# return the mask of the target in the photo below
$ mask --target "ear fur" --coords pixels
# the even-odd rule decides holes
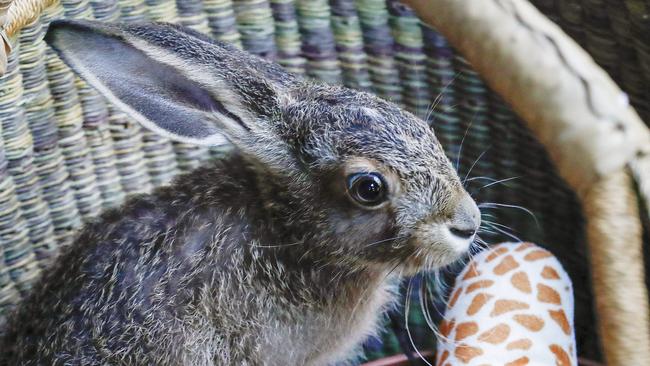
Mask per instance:
[[[45,39],[71,68],[113,103],[147,128],[174,140],[203,145],[219,145],[228,140],[236,144],[247,136],[253,130],[263,129],[259,124],[261,113],[276,109],[279,90],[276,82],[264,80],[265,74],[249,75],[253,71],[237,65],[237,57],[246,58],[238,50],[199,38],[174,26],[156,24],[150,25],[113,25],[96,22],[64,20],[52,22]]]

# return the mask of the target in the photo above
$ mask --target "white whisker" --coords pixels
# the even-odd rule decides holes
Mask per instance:
[[[446,84],[443,87],[439,94],[435,97],[429,112],[428,112],[426,117],[425,119],[428,123],[428,120],[433,112],[440,102],[445,92],[456,80],[462,73],[462,71],[458,71],[450,81]],[[433,119],[431,123],[435,122],[433,121]]]
[[[476,164],[477,164],[484,155],[488,152],[491,147],[490,145],[489,147],[484,150],[477,158],[471,166],[464,178],[462,182],[464,186],[467,179],[471,173]]]
[[[410,235],[404,234],[406,235],[401,235],[393,237],[386,239],[384,239],[370,243],[364,246],[364,248],[366,248],[372,246],[390,241],[407,238]]]
[[[491,222],[485,221],[487,225],[488,225],[493,229],[517,241],[517,242],[521,242],[522,240],[515,235],[500,228],[498,227],[501,226],[505,226]]]
[[[516,177],[512,177],[499,180],[495,181],[478,188],[479,192],[482,189],[487,188],[492,186],[510,181],[515,180],[520,178],[520,176],[514,176]]]
[[[249,243],[248,244],[249,246],[259,248],[277,248],[291,246],[299,245],[303,243],[302,241],[297,241],[299,242],[285,244],[269,245],[260,245]]]
[[[456,161],[456,171],[459,172],[461,155],[462,154],[462,150],[465,139],[473,123],[473,117],[466,129],[461,141]]]
[[[530,210],[524,207],[516,205],[497,203],[489,202],[479,203],[478,207],[482,209],[483,208],[493,209],[496,208],[506,208],[517,209],[521,210],[525,212],[533,218],[537,227],[539,228],[540,226],[539,222],[535,214]]]
[[[428,362],[418,349],[414,341],[410,331],[408,323],[409,323],[408,319],[408,315],[410,310],[410,306],[412,290],[412,277],[408,283],[406,296],[405,299],[405,329],[411,345],[417,354],[424,363],[429,366],[434,366]]]
[[[498,181],[497,180],[497,179],[485,176],[478,176],[470,178],[469,178],[465,180],[465,183],[470,182],[476,180],[488,180],[492,182]]]

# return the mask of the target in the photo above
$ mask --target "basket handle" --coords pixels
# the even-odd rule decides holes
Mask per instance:
[[[5,31],[5,26],[7,22],[8,16],[8,10],[13,0],[0,0],[0,76],[4,75],[6,71],[8,54],[11,52],[11,45],[9,41],[8,37]]]
[[[0,0],[0,77],[6,72],[7,58],[12,49],[11,39],[17,34],[20,29],[38,18],[44,9],[58,2],[60,0]]]
[[[585,207],[593,283],[604,351],[609,365],[637,365],[650,364],[650,344],[648,296],[644,281],[641,229],[638,207],[629,172],[629,166],[650,199],[650,132],[630,105],[626,95],[580,46],[526,0],[402,0],[415,10],[419,17],[436,28],[458,49],[493,89],[501,95],[525,121],[548,150],[560,173],[580,196]]]
[[[458,49],[494,90],[504,97],[546,146],[564,178],[580,193],[589,188],[600,177],[619,171],[638,154],[650,153],[650,132],[630,105],[627,96],[593,60],[590,56],[555,24],[549,20],[526,0],[488,0],[484,1],[454,0],[407,0],[403,2],[413,7],[420,17],[438,30]]]

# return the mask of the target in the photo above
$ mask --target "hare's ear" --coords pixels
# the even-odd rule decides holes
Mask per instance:
[[[204,145],[219,145],[227,140],[236,143],[257,127],[252,125],[258,120],[261,109],[252,109],[251,105],[260,104],[259,100],[251,102],[245,86],[233,84],[235,78],[219,70],[230,65],[219,65],[218,61],[202,63],[193,60],[199,54],[187,54],[193,46],[186,43],[195,42],[197,47],[219,47],[197,39],[189,34],[171,26],[157,25],[126,26],[101,24],[95,22],[57,21],[52,23],[45,39],[70,67],[108,99],[147,128],[174,140]],[[269,85],[263,103],[268,110],[274,101],[273,91]],[[191,51],[201,53],[201,49]]]

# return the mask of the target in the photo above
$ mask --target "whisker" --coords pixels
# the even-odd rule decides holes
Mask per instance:
[[[417,354],[424,363],[429,366],[434,366],[428,362],[418,349],[414,341],[409,328],[408,313],[409,315],[411,299],[413,283],[412,282],[413,278],[410,278],[407,288],[405,300],[405,329],[411,345]]]
[[[473,259],[473,255],[474,256],[480,253],[488,247],[487,243],[483,242],[479,242],[477,239],[470,247],[468,252],[469,252],[471,259]]]
[[[460,165],[460,160],[462,152],[463,145],[468,133],[471,128],[475,116],[474,116],[468,125],[462,138],[461,141],[456,161],[456,170],[458,173]]]
[[[297,241],[299,242],[285,244],[269,245],[259,245],[251,243],[248,243],[249,246],[259,248],[277,248],[291,246],[300,245],[304,243],[301,241]]]
[[[487,188],[493,186],[497,184],[503,183],[521,178],[520,176],[514,176],[516,177],[512,177],[494,181],[481,187],[476,190],[479,191],[482,189]]]
[[[438,339],[450,344],[458,344],[460,343],[443,335],[435,323],[427,306],[430,302],[427,296],[433,298],[435,297],[431,292],[430,288],[426,284],[425,280],[423,286],[420,287],[420,300],[419,302],[422,309],[426,324],[436,337]],[[409,288],[407,289],[405,309],[405,318],[408,319],[408,311],[410,310],[410,306],[412,287],[412,282],[409,280]],[[441,319],[446,320],[443,314],[434,306],[437,312]],[[417,351],[412,338],[409,333],[409,336],[412,347]],[[447,308],[449,303],[443,302],[445,308]],[[407,328],[407,334],[410,332]],[[425,287],[427,291],[424,291]]]
[[[450,81],[446,84],[443,87],[439,94],[435,97],[433,102],[432,103],[430,110],[427,114],[425,121],[429,122],[428,121],[435,109],[438,105],[447,89],[451,86],[462,73],[462,71],[458,71]],[[435,122],[433,121],[433,119],[431,123]]]
[[[405,258],[401,260],[398,260],[394,267],[390,268],[392,269],[388,271],[384,277],[381,282],[383,283],[399,266],[405,263],[408,258],[408,257]]]
[[[444,314],[441,313],[439,309],[435,306],[434,302],[436,297],[433,293],[430,285],[428,287],[429,281],[425,281],[424,286],[427,290],[425,295],[426,297],[427,293],[431,300],[425,300],[425,304],[434,304],[433,306],[440,318],[444,318]],[[442,277],[440,270],[436,270],[435,279],[437,286],[440,286],[444,288],[442,291],[437,291],[439,294],[447,292],[448,285],[443,282]],[[438,327],[434,325],[433,330],[434,332],[438,331]],[[442,302],[445,306],[447,305],[443,300]]]
[[[436,292],[440,294],[446,292],[448,288],[448,284],[446,283],[445,283],[442,272],[440,269],[436,269],[433,276],[435,281],[436,287]]]
[[[505,229],[512,231],[510,232],[514,232],[517,231],[513,228],[506,225],[502,224],[492,221],[488,220],[483,220],[488,224],[489,224]]]
[[[426,285],[427,281],[423,279],[421,282],[420,289],[419,300],[423,315],[426,323],[429,328],[435,332],[437,328],[430,314],[429,309],[427,298],[427,294],[425,290],[427,286]]]
[[[475,242],[484,248],[487,248],[488,244],[484,239],[477,235]]]
[[[480,180],[478,179],[493,181],[491,182],[497,181],[497,179],[485,176],[477,176],[475,177],[469,178],[465,180],[466,183],[469,182],[476,180]]]
[[[515,235],[502,229],[497,226],[495,226],[499,224],[488,222],[486,222],[491,228],[499,232],[500,233],[505,235],[517,241],[518,242],[522,242],[522,240]]]
[[[506,208],[517,209],[521,210],[525,212],[532,217],[535,222],[536,225],[539,229],[540,225],[539,222],[535,214],[530,210],[524,207],[516,205],[497,203],[489,202],[485,202],[478,205],[479,208],[486,208],[490,209],[495,208]]]
[[[364,246],[366,248],[383,243],[390,241],[407,238],[409,235],[407,234],[403,234],[405,235],[401,235],[386,239],[384,239],[370,243]]]
[[[483,233],[496,234],[496,233],[492,228],[481,225],[481,226],[478,231],[479,233]],[[487,220],[483,220],[483,224],[485,221]]]
[[[480,160],[488,151],[492,146],[488,146],[477,158],[471,166],[467,173],[462,181],[464,186],[467,179],[475,166]]]

